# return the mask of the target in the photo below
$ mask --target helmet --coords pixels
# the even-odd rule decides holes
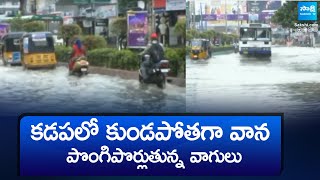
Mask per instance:
[[[157,39],[158,37],[156,33],[152,33],[151,35],[151,39]]]

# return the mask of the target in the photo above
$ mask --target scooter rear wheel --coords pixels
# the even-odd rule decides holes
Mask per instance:
[[[160,75],[163,77],[161,77],[161,81],[157,83],[157,86],[162,89],[165,89],[166,87],[166,77],[164,75]]]
[[[139,81],[142,85],[144,83],[143,80],[142,75],[141,77],[140,71],[138,77],[139,75],[138,79],[139,77]]]

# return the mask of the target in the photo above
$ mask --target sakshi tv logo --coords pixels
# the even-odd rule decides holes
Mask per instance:
[[[317,19],[317,13],[318,9],[317,2],[298,2],[298,20],[305,20],[316,21]]]

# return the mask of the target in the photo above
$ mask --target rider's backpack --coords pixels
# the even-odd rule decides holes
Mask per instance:
[[[155,63],[157,63],[164,59],[164,52],[162,46],[159,44],[152,44],[149,50],[151,60]]]

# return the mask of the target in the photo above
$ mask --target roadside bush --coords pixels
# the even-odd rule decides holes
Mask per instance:
[[[234,47],[229,45],[230,46],[222,46],[214,47],[213,49],[213,53],[216,52],[227,51],[234,50]]]
[[[103,66],[109,68],[117,69],[130,70],[137,70],[139,67],[138,55],[135,53],[129,50],[125,50],[119,51],[117,49],[105,48],[100,48],[102,49],[97,49],[89,51],[88,56],[88,61],[89,61],[91,65],[98,66]]]
[[[91,66],[96,66],[105,67],[115,69],[129,70],[134,71],[139,69],[139,56],[137,52],[130,50],[123,50],[119,51],[113,48],[98,48],[100,49],[88,50],[88,60]],[[185,66],[186,48],[166,48],[165,55],[166,59],[168,59],[170,63],[171,72],[168,74],[171,76],[176,76],[180,74],[185,74]],[[60,46],[56,46],[55,49],[57,60],[60,62],[68,62],[69,58],[68,53],[72,51],[71,47]]]
[[[170,65],[171,71],[169,74],[173,76],[177,76],[180,74],[185,72],[185,65],[186,49],[184,48],[166,48],[165,54],[166,60],[167,58],[170,62]]]
[[[234,47],[230,45],[225,45],[227,46],[214,46],[210,47],[213,49],[213,54],[216,52],[229,51],[234,50]],[[186,46],[186,56],[189,56],[190,54],[191,48],[190,46]]]
[[[44,31],[45,29],[45,24],[43,22],[33,21],[32,22],[28,22],[23,24],[23,30],[27,32],[31,32]]]
[[[69,54],[72,50],[71,47],[59,46],[55,46],[55,52],[57,61],[62,62],[67,62],[69,61],[69,57],[68,52]]]
[[[106,40],[101,36],[87,35],[89,36],[83,36],[81,39],[87,50],[91,50],[103,48],[106,48],[107,46]]]
[[[15,32],[13,31],[24,31],[23,25],[26,23],[27,23],[31,21],[27,19],[22,19],[20,15],[17,15],[19,16],[12,18],[14,19],[9,20],[9,22],[11,30],[11,31]]]
[[[186,46],[186,56],[189,56],[191,51],[191,46]]]

